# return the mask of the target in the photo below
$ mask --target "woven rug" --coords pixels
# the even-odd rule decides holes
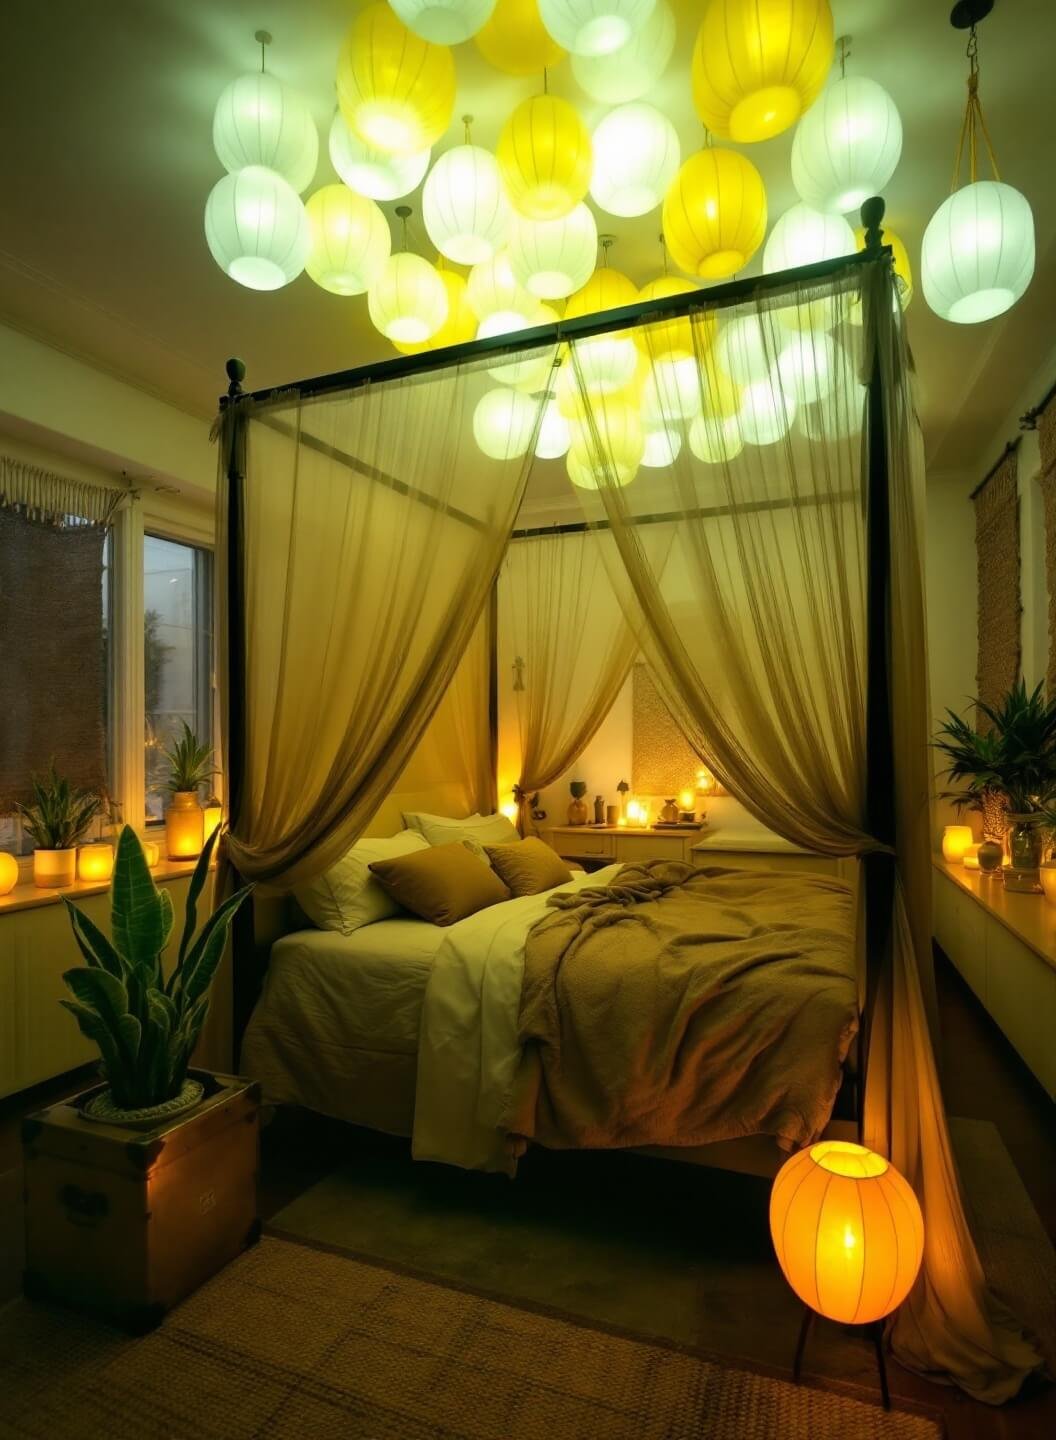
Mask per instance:
[[[176,1310],[151,1336],[133,1341],[92,1323],[17,1301],[0,1314],[0,1437],[16,1440],[251,1440],[624,1440],[937,1440],[942,1430],[931,1419],[724,1366],[679,1349],[652,1345],[509,1306],[334,1254],[267,1237]]]

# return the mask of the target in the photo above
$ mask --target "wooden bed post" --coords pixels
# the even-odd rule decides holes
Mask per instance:
[[[489,760],[489,787],[488,802],[492,810],[496,810],[499,802],[498,789],[499,718],[498,639],[498,578],[497,574],[490,591],[487,606],[488,682]]]

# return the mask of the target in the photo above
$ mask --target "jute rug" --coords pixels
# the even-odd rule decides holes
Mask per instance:
[[[99,1326],[17,1301],[0,1314],[0,1436],[16,1440],[251,1440],[630,1440],[938,1440],[941,1427],[925,1416],[896,1411],[718,1364],[680,1349],[648,1344],[503,1304],[331,1253],[268,1237],[176,1310],[150,1337],[131,1341]]]

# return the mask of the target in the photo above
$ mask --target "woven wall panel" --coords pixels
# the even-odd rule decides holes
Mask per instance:
[[[1019,521],[1016,451],[1011,451],[975,499],[978,611],[977,696],[990,705],[997,705],[1020,675],[1021,661],[1020,619],[1021,613]]]
[[[104,703],[104,658],[102,620],[102,565],[105,530],[100,526],[55,527],[31,522],[12,510],[0,508],[0,813],[9,812],[13,803],[30,801],[30,773],[43,771],[54,757],[57,769],[76,785],[98,791],[105,786]]]
[[[1047,690],[1049,697],[1056,696],[1056,398],[1039,415],[1037,422],[1041,467],[1039,480],[1044,508],[1048,635]]]
[[[681,790],[692,786],[701,764],[665,705],[646,665],[639,662],[633,666],[632,695],[632,789],[635,794],[676,798]]]

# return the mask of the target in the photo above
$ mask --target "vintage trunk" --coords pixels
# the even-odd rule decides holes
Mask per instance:
[[[138,1131],[86,1121],[78,1109],[99,1087],[27,1118],[23,1124],[26,1206],[26,1295],[91,1311],[140,1334],[156,1325],[171,1308],[253,1242],[259,1234],[256,1194],[259,1140],[259,1086],[235,1077],[192,1072],[206,1084],[206,1097],[195,1110],[153,1130]]]

